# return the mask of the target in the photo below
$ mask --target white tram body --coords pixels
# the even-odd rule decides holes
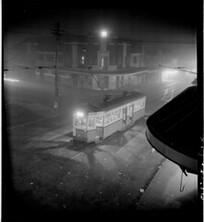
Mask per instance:
[[[145,109],[146,97],[144,94],[137,92],[133,92],[103,103],[99,106],[89,105],[75,112],[73,118],[73,139],[75,140],[84,141],[88,143],[91,142],[96,142],[104,139],[112,134],[117,131],[121,131],[131,125],[137,120],[141,118],[145,115]]]

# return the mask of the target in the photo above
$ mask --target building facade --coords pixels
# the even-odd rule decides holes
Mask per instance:
[[[142,86],[145,83],[151,82],[154,78],[158,80],[158,76],[155,70],[142,69],[135,72],[126,73],[117,71],[113,72],[104,72],[88,71],[90,72],[84,71],[79,71],[72,69],[73,70],[58,69],[58,83],[67,87],[82,88],[86,89],[101,90],[128,90],[133,89],[135,90]],[[55,71],[50,69],[42,69],[41,72],[37,71],[36,74],[39,79],[52,82],[55,81]]]
[[[58,44],[57,62],[57,66],[65,68],[76,68],[85,69],[90,66],[95,70],[109,70],[124,69],[133,68],[144,67],[144,59],[145,53],[144,46],[138,43],[134,43],[125,39],[113,38],[109,38],[105,39],[99,38],[92,36],[84,37],[86,36],[76,36],[68,37],[64,36]],[[37,66],[54,66],[56,61],[56,43],[54,38],[49,37],[35,38],[25,40],[23,44],[23,51],[25,52],[20,54],[23,56],[22,60],[26,61],[30,64]]]
[[[19,61],[23,61],[24,66],[29,67],[34,70],[34,74],[38,79],[48,81],[55,81],[55,77],[56,71],[58,76],[58,83],[70,87],[85,88],[97,90],[111,90],[128,88],[132,87],[136,87],[142,84],[149,72],[146,62],[145,45],[137,42],[133,42],[127,39],[113,38],[106,38],[104,39],[93,36],[63,36],[56,46],[55,38],[52,36],[50,37],[27,38],[21,45],[18,45]]]

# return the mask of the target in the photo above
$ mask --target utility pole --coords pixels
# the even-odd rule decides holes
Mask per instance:
[[[60,24],[58,21],[55,25],[54,29],[52,29],[52,33],[55,35],[56,39],[56,43],[55,58],[55,99],[54,108],[57,109],[58,107],[58,99],[59,95],[58,82],[58,69],[57,71],[58,65],[58,47],[60,39],[60,36],[63,34],[64,30],[60,29]]]

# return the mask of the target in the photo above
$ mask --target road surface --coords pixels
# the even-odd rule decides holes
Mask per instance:
[[[87,102],[90,95],[89,91],[82,91],[70,89],[61,89],[62,94],[60,104],[64,112],[54,111],[52,106],[53,100],[52,92],[49,84],[45,84],[42,89],[42,84],[37,85],[33,84],[29,85],[6,85],[6,102],[12,118],[8,118],[6,126],[7,128],[8,150],[3,150],[3,154],[8,155],[7,161],[10,162],[11,188],[8,206],[13,213],[13,217],[25,217],[34,218],[47,212],[60,212],[64,214],[77,211],[90,212],[138,212],[145,209],[150,210],[157,206],[153,204],[148,205],[148,201],[154,200],[151,195],[145,194],[149,192],[148,188],[166,161],[164,157],[152,149],[147,140],[145,134],[145,124],[147,116],[154,112],[188,86],[189,86],[194,76],[179,72],[177,76],[173,76],[162,78],[159,72],[157,78],[141,86],[138,90],[147,94],[146,117],[141,120],[137,121],[135,125],[122,132],[118,132],[106,139],[100,143],[88,145],[84,144],[73,144],[71,140],[72,123],[71,113],[77,102]],[[95,94],[96,99],[100,97],[100,91]],[[11,107],[15,104],[13,113]],[[173,205],[168,204],[168,207]]]

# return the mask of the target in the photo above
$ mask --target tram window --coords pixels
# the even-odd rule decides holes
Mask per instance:
[[[113,111],[112,114],[112,121],[114,122],[116,118],[115,117],[115,111]]]
[[[103,124],[103,115],[98,115],[96,118],[96,126],[102,126]]]
[[[127,106],[127,115],[129,116],[130,113],[129,106]]]
[[[119,110],[116,110],[116,117],[118,121],[119,118]]]
[[[127,119],[126,118],[126,108],[123,108],[123,120]]]
[[[105,124],[109,124],[113,122],[114,120],[114,116],[113,118],[114,113],[112,112],[107,113],[104,117],[104,120]]]
[[[113,123],[115,120],[115,116],[113,111],[111,114],[111,119]]]
[[[115,116],[114,111],[111,112],[112,122],[115,121]]]
[[[113,121],[115,121],[117,117],[116,116],[116,111],[113,111],[112,114],[113,119],[112,117]]]
[[[109,120],[108,115],[107,113],[104,117],[104,123],[107,124],[109,123]]]
[[[95,126],[95,123],[94,118],[89,118],[89,124],[88,125],[90,128]]]
[[[135,104],[134,107],[134,112],[136,112],[138,108],[137,109],[137,104]]]
[[[75,127],[80,127],[85,128],[86,126],[86,119],[85,118],[81,118],[79,119],[75,119]]]
[[[118,113],[119,113],[117,109],[115,112],[116,119],[118,119]]]
[[[120,119],[119,110],[117,110],[116,113],[117,119]]]
[[[121,109],[119,109],[119,118],[121,118]]]
[[[109,113],[108,116],[109,121],[111,124],[112,120],[112,113]]]
[[[132,105],[129,106],[130,114],[130,118],[132,118],[132,112],[133,114]]]
[[[107,115],[105,113],[104,118],[104,124],[108,123],[107,122]]]
[[[114,110],[113,113],[113,121],[116,121],[120,119],[120,109],[116,109],[118,110]]]
[[[120,119],[118,117],[118,110],[116,110],[115,113],[115,120],[116,120]]]

